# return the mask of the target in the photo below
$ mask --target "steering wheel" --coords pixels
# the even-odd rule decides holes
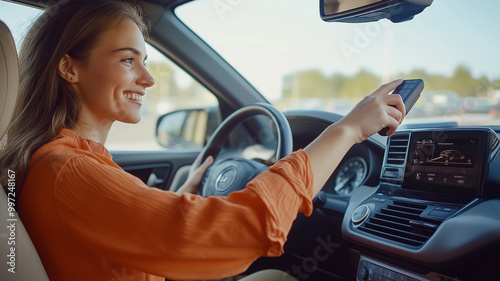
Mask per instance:
[[[276,161],[286,156],[292,152],[293,147],[291,129],[284,115],[272,105],[264,103],[259,103],[244,107],[236,111],[223,121],[215,131],[194,162],[193,167],[196,168],[209,156],[213,156],[217,160],[207,170],[202,181],[201,195],[205,197],[210,195],[219,196],[226,196],[235,191],[243,189],[250,180],[260,173],[268,169],[266,165],[257,161],[247,159],[240,157],[232,157],[225,159],[218,159],[216,158],[220,151],[229,133],[238,125],[249,118],[258,115],[263,115],[268,117],[277,129]]]

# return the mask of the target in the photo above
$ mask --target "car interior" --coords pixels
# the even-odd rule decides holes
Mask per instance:
[[[421,104],[424,100],[437,108],[442,99],[448,106],[458,94],[424,92],[433,87],[434,80],[417,77],[418,71],[410,78],[422,78],[426,84],[420,98],[412,109],[413,115],[421,117],[415,122],[403,123],[395,133],[388,137],[376,134],[351,148],[319,194],[313,199],[314,211],[310,217],[299,214],[289,234],[283,255],[279,257],[263,257],[254,262],[244,275],[265,269],[278,269],[288,272],[298,280],[396,280],[407,281],[498,280],[497,267],[500,260],[500,123],[489,113],[500,100],[500,76],[487,87],[488,98],[499,98],[479,113],[463,112],[449,114],[470,121],[471,117],[492,120],[489,124],[463,125],[453,119],[438,118],[444,111],[435,114]],[[211,8],[224,26],[229,25],[221,17],[239,17],[248,1],[140,0],[140,4],[152,28],[147,43],[204,88],[198,92],[207,92],[215,97],[215,103],[169,109],[152,116],[152,125],[146,128],[153,136],[143,146],[151,149],[126,149],[119,145],[110,148],[115,162],[153,188],[175,191],[186,179],[191,165],[211,155],[216,155],[217,165],[207,172],[202,189],[203,196],[225,196],[230,192],[243,188],[250,179],[293,151],[304,148],[331,124],[340,120],[345,113],[307,107],[296,109],[288,107],[280,108],[245,76],[246,70],[236,69],[234,57],[224,57],[219,54],[220,47],[196,32],[204,28],[188,22],[193,18],[204,17],[200,14],[187,16],[188,8],[199,3],[201,10]],[[15,182],[0,194],[0,221],[1,280],[49,280],[34,247],[15,210]],[[353,1],[343,7],[342,1],[314,0],[317,13],[308,17],[316,17],[322,25],[354,26],[382,20],[396,24],[417,21],[435,6],[451,2],[409,0]],[[10,26],[4,24],[0,12],[0,136],[5,134],[16,98],[18,78],[17,44]],[[39,0],[12,0],[10,5],[28,7],[39,10],[59,2]],[[221,176],[235,165],[240,173],[231,187],[222,186]],[[136,134],[132,126],[118,127],[112,134]],[[244,45],[235,45],[235,57],[246,56]],[[367,45],[350,49],[354,55],[371,47]],[[257,22],[267,4],[260,4],[262,10],[253,11]],[[158,70],[157,81],[171,79]],[[251,45],[255,48],[272,48],[276,46]],[[157,110],[163,100],[153,100]],[[295,85],[292,75],[288,84]],[[280,14],[272,14],[278,22]],[[287,13],[287,7],[281,7],[283,13]],[[8,271],[14,267],[16,274]],[[306,101],[295,99],[304,105]]]

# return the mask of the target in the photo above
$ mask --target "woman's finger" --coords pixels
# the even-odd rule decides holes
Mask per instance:
[[[392,135],[397,129],[399,125],[399,123],[396,119],[392,118],[388,118],[388,122],[387,126],[389,129],[386,134],[388,136]]]
[[[195,172],[195,176],[200,178],[200,180],[208,168],[213,162],[213,158],[212,156],[208,156],[204,162],[197,168]]]
[[[392,106],[389,106],[387,109],[387,113],[389,117],[395,120],[398,124],[398,125],[401,124],[402,121],[404,117],[403,112],[396,108]]]
[[[403,81],[403,79],[398,79],[383,85],[376,90],[373,94],[373,95],[384,96],[382,95],[387,95],[399,86]]]
[[[383,97],[384,101],[391,107],[394,109],[397,109],[398,112],[400,112],[400,116],[397,120],[401,123],[404,118],[406,114],[406,109],[403,101],[400,95],[394,94],[396,95],[392,95],[392,94],[385,97]]]

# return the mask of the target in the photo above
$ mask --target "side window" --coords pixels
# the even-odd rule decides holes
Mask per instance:
[[[217,101],[216,97],[189,75],[150,45],[146,43],[146,48],[148,55],[147,68],[156,81],[155,85],[147,90],[143,101],[141,121],[137,124],[127,124],[115,122],[107,138],[106,147],[110,150],[132,150],[137,151],[141,150],[184,149],[198,149],[202,147],[207,136],[213,132],[212,123],[218,124],[217,106]],[[31,25],[43,11],[22,5],[0,1],[0,20],[7,24],[12,33],[19,51],[24,36]],[[173,145],[165,141],[160,146],[156,140],[156,125],[159,118],[168,113],[184,112],[186,120],[181,120],[167,126],[170,132],[181,132],[177,137],[181,139]],[[176,117],[167,120],[178,120],[180,115]],[[200,124],[195,122],[205,122]],[[177,125],[181,127],[174,128]]]

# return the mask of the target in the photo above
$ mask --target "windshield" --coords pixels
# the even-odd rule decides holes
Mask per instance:
[[[500,18],[496,14],[500,7],[500,2],[488,1],[438,0],[411,21],[395,24],[387,20],[371,23],[356,24],[323,22],[319,17],[319,0],[262,0],[242,1],[199,0],[187,3],[175,9],[177,16],[215,50],[259,91],[270,102],[281,110],[304,109],[325,110],[345,114],[364,96],[371,93],[383,83],[399,78],[422,78],[425,82],[424,91],[405,122],[453,121],[461,125],[500,125],[500,114],[496,109],[500,100],[500,34],[496,29],[500,24]]]

